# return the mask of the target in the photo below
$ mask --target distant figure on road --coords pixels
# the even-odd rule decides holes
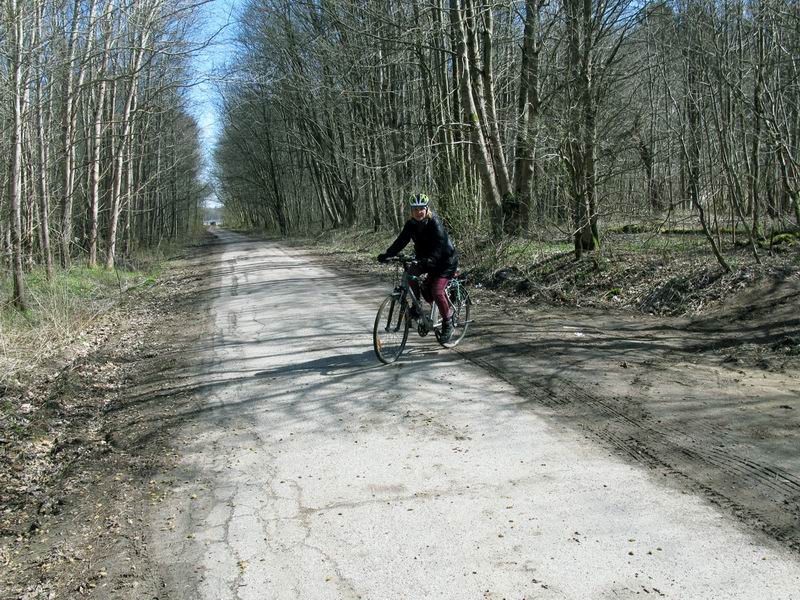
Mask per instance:
[[[430,303],[435,301],[442,317],[441,337],[447,342],[452,335],[451,309],[444,291],[449,280],[453,277],[458,267],[457,253],[441,221],[431,210],[429,196],[418,193],[410,196],[408,202],[412,216],[405,224],[398,237],[385,252],[378,255],[377,260],[381,262],[401,252],[410,241],[414,241],[417,264],[410,266],[408,272],[412,275],[418,276],[424,273],[428,274],[421,291],[422,297]],[[420,292],[419,282],[415,280],[410,283],[414,292],[419,298]],[[412,314],[412,319],[420,316]]]

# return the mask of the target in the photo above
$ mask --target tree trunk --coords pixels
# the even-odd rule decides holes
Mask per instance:
[[[93,118],[92,152],[90,164],[90,191],[89,202],[90,214],[89,237],[89,253],[88,264],[89,268],[95,268],[97,264],[99,225],[100,186],[103,137],[103,119],[106,107],[105,102],[107,87],[107,73],[113,39],[113,28],[112,15],[109,3],[104,20],[105,40],[102,61],[97,73],[100,79],[95,98],[95,108]]]
[[[71,265],[71,250],[73,238],[73,223],[72,219],[75,185],[76,158],[75,135],[78,113],[76,108],[78,96],[81,92],[86,72],[83,61],[77,61],[78,37],[80,26],[81,0],[75,0],[73,5],[72,28],[68,45],[67,74],[64,102],[63,129],[64,159],[61,240],[61,264],[66,269]],[[88,34],[84,51],[85,56],[90,56],[94,36]],[[96,0],[90,0],[89,23],[94,23],[96,5]]]
[[[481,177],[485,202],[490,209],[492,234],[498,242],[503,234],[503,202],[501,192],[497,184],[491,151],[485,138],[479,112],[473,93],[473,75],[469,55],[468,47],[470,43],[466,21],[466,17],[458,7],[458,0],[450,0],[450,15],[457,28],[459,35],[457,39],[457,58],[461,72],[460,93],[461,106],[464,113],[464,123],[471,139],[472,149]]]
[[[49,141],[47,135],[47,127],[44,114],[44,93],[42,81],[42,77],[45,71],[45,67],[40,58],[37,65],[40,75],[36,79],[36,111],[38,158],[38,174],[37,178],[38,192],[38,211],[41,252],[48,280],[53,280],[53,256],[50,239],[50,193],[48,176],[49,162]],[[42,25],[44,6],[42,3],[36,13],[36,32],[38,40],[42,40]]]
[[[105,261],[105,269],[113,270],[115,262],[118,222],[122,205],[122,182],[125,156],[128,145],[133,143],[131,137],[134,99],[138,90],[139,73],[146,48],[150,38],[150,17],[155,8],[151,8],[143,26],[143,30],[139,35],[139,42],[133,50],[134,54],[132,62],[128,93],[123,111],[120,117],[121,121],[120,137],[113,160],[114,169],[107,237],[107,249]]]
[[[482,50],[483,57],[482,64],[472,63],[475,68],[474,73],[481,73],[482,86],[475,88],[477,93],[476,104],[484,109],[483,121],[487,135],[487,139],[492,156],[492,164],[494,168],[495,179],[502,199],[504,218],[506,207],[515,203],[505,153],[503,149],[496,108],[493,57],[493,13],[491,6],[483,11]],[[475,26],[477,27],[478,16],[475,14]],[[474,39],[477,43],[477,34]],[[471,0],[466,1],[471,5]]]
[[[593,84],[593,63],[592,59],[593,39],[592,4],[590,0],[567,0],[565,7],[567,11],[567,40],[571,72],[569,79],[572,94],[571,101],[575,106],[570,123],[570,136],[566,144],[568,168],[571,175],[571,185],[574,247],[576,259],[580,259],[584,251],[594,250],[598,242],[596,203],[595,195],[596,181],[595,162],[596,118],[597,106]]]
[[[13,121],[11,132],[11,154],[9,180],[9,194],[11,213],[11,244],[13,287],[11,301],[14,306],[21,310],[27,309],[25,284],[23,274],[21,200],[22,202],[22,138],[23,132],[22,109],[23,84],[25,79],[23,75],[23,55],[24,41],[23,16],[16,0],[8,0],[8,21],[11,26],[12,33],[10,37],[12,43],[9,67],[12,82],[12,103],[11,110]]]
[[[544,4],[544,0],[526,0],[525,7],[526,12],[523,36],[522,62],[517,105],[519,121],[516,143],[514,174],[514,195],[512,200],[506,203],[506,232],[517,236],[525,231],[529,225],[531,198],[531,185],[535,167],[538,124],[540,106],[539,89],[539,63],[540,43],[538,37],[541,9]]]

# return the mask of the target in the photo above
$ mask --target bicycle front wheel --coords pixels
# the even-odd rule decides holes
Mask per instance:
[[[375,320],[373,332],[373,343],[375,354],[380,361],[386,364],[396,361],[402,353],[407,341],[409,330],[409,323],[407,306],[401,303],[396,296],[390,295],[383,302],[379,308]]]

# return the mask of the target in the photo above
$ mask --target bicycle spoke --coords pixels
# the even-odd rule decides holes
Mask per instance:
[[[375,353],[381,362],[390,363],[396,360],[402,352],[407,340],[409,329],[409,324],[406,307],[400,305],[395,295],[389,295],[381,305],[376,316],[373,332],[373,340]]]

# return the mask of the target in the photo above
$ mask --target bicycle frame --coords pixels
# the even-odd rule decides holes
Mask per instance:
[[[432,304],[428,315],[425,311],[421,299],[416,296],[410,285],[411,280],[421,281],[422,277],[413,275],[403,268],[403,274],[400,285],[395,288],[395,292],[398,292],[399,305],[403,306],[406,299],[410,299],[411,305],[416,309],[426,333],[432,331],[438,323],[434,323],[433,319],[433,315],[436,305]]]

